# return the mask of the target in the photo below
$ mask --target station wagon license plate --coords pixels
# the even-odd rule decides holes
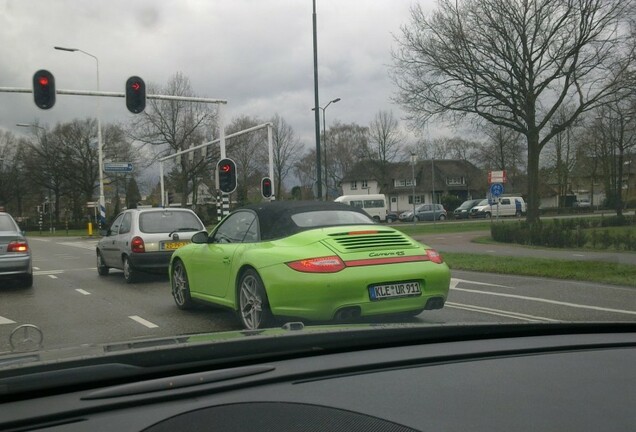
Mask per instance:
[[[190,241],[171,241],[169,242],[163,242],[162,245],[162,250],[175,250],[190,243]]]
[[[369,296],[372,301],[394,298],[417,296],[421,295],[421,288],[419,282],[402,282],[398,283],[374,285],[369,286]]]

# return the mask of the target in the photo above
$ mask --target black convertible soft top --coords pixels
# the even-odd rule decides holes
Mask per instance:
[[[318,211],[346,211],[359,213],[368,217],[368,215],[361,209],[345,204],[333,202],[309,201],[273,201],[250,205],[240,208],[254,211],[257,215],[260,227],[261,240],[268,240],[285,237],[310,228],[298,226],[292,219],[295,214]],[[369,220],[370,224],[374,222]]]

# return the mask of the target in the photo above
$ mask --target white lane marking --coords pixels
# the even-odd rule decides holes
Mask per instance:
[[[48,278],[54,279],[58,279],[58,277],[52,274],[47,275],[50,277]]]
[[[510,294],[491,292],[460,288],[455,288],[455,290],[480,294],[504,297],[533,301],[570,307],[574,308],[585,309],[607,312],[625,314],[632,315],[636,315],[636,311],[625,310],[586,305],[539,298],[533,297]]]
[[[82,289],[76,289],[76,291],[84,295],[90,295],[91,293],[86,291]]]
[[[75,247],[91,250],[95,250],[97,245],[98,241],[78,241],[74,242],[58,242],[57,244],[66,246],[70,246]]]
[[[572,256],[581,257],[585,257],[585,255],[583,254],[572,254]]]
[[[451,278],[451,289],[454,289],[457,285],[459,283],[463,282],[472,284],[476,285],[480,285],[497,287],[513,289],[515,288],[503,285],[489,283],[473,281],[460,279],[458,278]]]
[[[486,250],[486,252],[491,253],[496,253],[496,251],[494,250]]]
[[[138,316],[129,316],[129,318],[149,328],[156,328],[159,326],[142,318]]]
[[[461,304],[452,302],[446,302],[444,305],[453,308],[471,311],[488,314],[517,319],[530,322],[559,322],[558,320],[532,315],[509,311],[478,306]]]
[[[40,269],[39,267],[35,267],[34,265],[33,269],[37,271],[37,270],[41,270]]]
[[[45,242],[50,242],[50,240],[48,239],[39,238],[35,237],[30,237],[29,235],[28,239],[29,241],[33,240]]]
[[[60,274],[64,273],[64,270],[45,270],[41,271],[38,271],[34,272],[34,275],[47,275]]]
[[[0,325],[3,324],[12,324],[16,322],[14,321],[4,317],[0,316]]]

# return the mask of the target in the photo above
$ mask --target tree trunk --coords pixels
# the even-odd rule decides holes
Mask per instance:
[[[540,153],[539,136],[537,131],[530,131],[527,136],[528,146],[528,196],[526,220],[529,224],[533,224],[539,221],[540,188],[539,187],[539,159]]]

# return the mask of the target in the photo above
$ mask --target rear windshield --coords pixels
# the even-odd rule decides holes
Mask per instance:
[[[176,230],[181,231],[200,231],[204,229],[203,225],[193,213],[181,211],[173,211],[168,210],[162,211],[145,212],[140,214],[139,223],[139,230],[145,233],[169,233]]]
[[[5,215],[0,215],[0,231],[11,231],[16,232],[17,228],[13,221],[9,216]]]
[[[374,221],[366,215],[357,212],[341,211],[315,211],[293,214],[291,217],[292,221],[299,227],[306,228],[324,226],[362,224],[374,224]]]

